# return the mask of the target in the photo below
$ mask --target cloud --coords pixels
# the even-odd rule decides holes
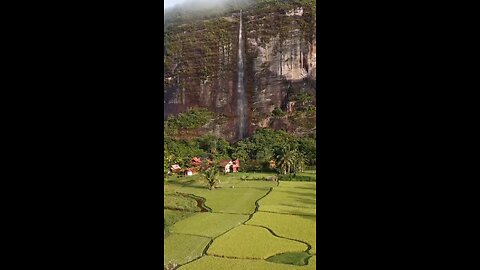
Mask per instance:
[[[173,9],[182,9],[191,10],[195,9],[202,10],[216,8],[223,8],[229,5],[238,6],[253,2],[253,0],[164,0],[164,12]]]
[[[181,3],[185,2],[187,0],[165,0],[164,3],[164,9],[169,8]]]

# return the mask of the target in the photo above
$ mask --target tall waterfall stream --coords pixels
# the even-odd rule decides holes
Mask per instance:
[[[242,10],[240,10],[240,17],[238,45],[238,55],[237,70],[238,74],[237,91],[237,113],[239,122],[238,125],[239,130],[238,134],[238,138],[242,140],[245,136],[246,120],[246,101],[244,83],[244,64],[243,60],[244,46],[244,42],[242,34]]]

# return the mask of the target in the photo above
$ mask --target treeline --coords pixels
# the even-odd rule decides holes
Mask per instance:
[[[259,129],[250,137],[232,144],[221,138],[208,134],[189,140],[177,140],[165,134],[164,145],[164,169],[168,170],[170,165],[174,164],[178,164],[182,167],[188,167],[193,157],[207,158],[216,160],[231,159],[239,159],[241,163],[241,171],[261,171],[270,170],[270,161],[275,161],[278,172],[283,174],[301,171],[306,167],[316,165],[316,139],[314,134],[306,137],[296,137],[282,130],[266,129]]]

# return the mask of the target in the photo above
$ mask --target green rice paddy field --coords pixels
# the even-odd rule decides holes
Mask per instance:
[[[171,177],[164,185],[165,194],[164,199],[164,262],[172,265],[181,270],[227,269],[231,270],[242,269],[280,269],[316,269],[316,182],[278,181],[247,180],[271,176],[266,173],[249,174],[246,181],[241,179],[247,173],[234,173],[220,176],[220,184],[216,190],[208,190],[200,175],[179,178]]]

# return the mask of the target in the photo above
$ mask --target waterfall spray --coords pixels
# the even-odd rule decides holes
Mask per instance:
[[[243,139],[245,135],[246,119],[246,102],[244,84],[244,65],[243,61],[244,41],[242,35],[242,10],[240,10],[239,38],[238,39],[238,55],[237,70],[238,74],[237,93],[237,111],[239,123],[238,126],[239,131],[238,134],[239,139]]]

